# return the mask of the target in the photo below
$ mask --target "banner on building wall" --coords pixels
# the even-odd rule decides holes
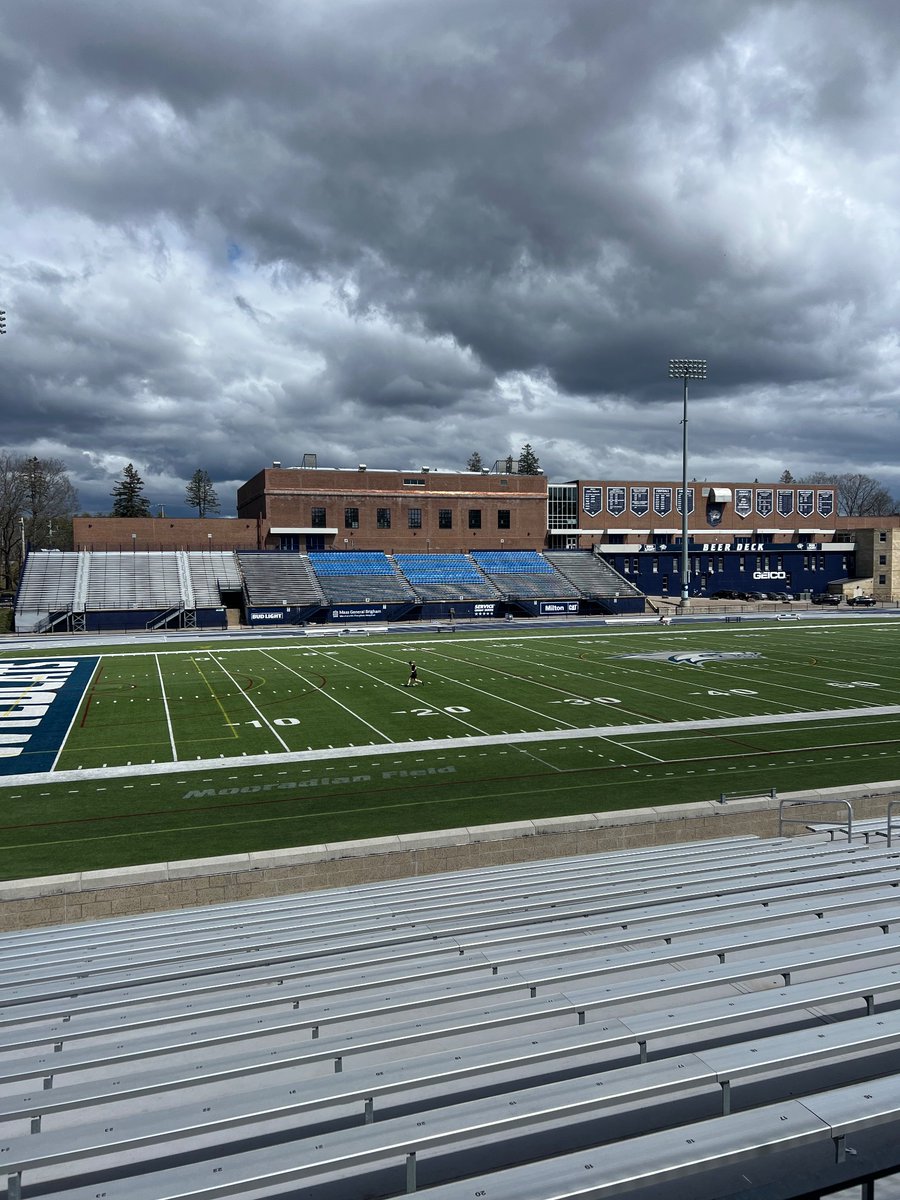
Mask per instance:
[[[653,489],[653,510],[655,514],[660,517],[666,517],[672,511],[673,491],[672,487],[657,487]]]
[[[692,514],[694,510],[694,488],[688,488],[687,493],[687,513]],[[683,492],[683,488],[676,488],[676,509],[679,514],[684,512],[682,496]]]
[[[814,493],[812,489],[800,489],[797,493],[797,511],[799,516],[806,518],[811,517],[814,511]]]
[[[774,509],[773,489],[756,489],[756,510],[759,515],[766,518],[771,517]]]
[[[585,514],[591,517],[595,517],[601,513],[603,509],[603,488],[599,486],[587,486],[583,488],[583,510]]]
[[[794,507],[794,491],[787,489],[779,489],[777,493],[776,504],[778,514],[783,517],[788,517],[793,513]]]
[[[752,489],[748,488],[737,488],[734,494],[734,507],[735,515],[743,519],[745,519],[752,515]]]
[[[642,517],[648,515],[650,508],[649,487],[643,486],[631,487],[631,512],[636,516]]]
[[[607,486],[607,510],[610,515],[617,517],[622,516],[626,510],[626,488],[623,486]]]
[[[820,516],[825,517],[830,517],[834,511],[834,492],[831,490],[820,490],[817,494],[817,510]]]

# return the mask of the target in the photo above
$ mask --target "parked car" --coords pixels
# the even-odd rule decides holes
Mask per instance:
[[[771,591],[766,593],[766,599],[781,602],[788,602],[793,600],[793,594],[786,592],[781,592]]]
[[[810,601],[814,604],[836,606],[841,604],[841,594],[824,593],[819,594],[813,594]]]
[[[752,602],[758,602],[764,600],[766,597],[765,593],[758,591],[747,591],[740,594],[740,598],[745,601]]]
[[[740,593],[732,589],[722,589],[712,593],[710,599],[736,599],[740,598]]]
[[[854,606],[871,607],[876,604],[875,597],[861,595],[859,596],[852,596],[847,598],[847,605]]]

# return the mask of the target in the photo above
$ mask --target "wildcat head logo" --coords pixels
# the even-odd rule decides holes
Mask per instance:
[[[665,652],[666,651],[623,655],[618,657],[625,659],[637,659],[645,661],[669,662],[678,665],[690,665],[702,667],[705,663],[730,660],[748,660],[762,658],[760,653],[749,651],[721,651],[699,650],[697,651]]]

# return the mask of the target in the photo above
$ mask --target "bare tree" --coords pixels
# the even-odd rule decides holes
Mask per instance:
[[[4,588],[13,588],[18,577],[23,556],[23,544],[51,548],[69,548],[72,543],[72,516],[77,506],[77,495],[69,479],[65,466],[60,460],[18,456],[2,451],[0,455],[0,574]]]
[[[10,589],[16,584],[21,564],[23,535],[23,522],[26,500],[26,481],[23,469],[23,459],[3,451],[0,455],[0,574],[3,588]]]
[[[64,463],[58,459],[43,459],[34,456],[21,460],[26,487],[25,516],[26,535],[30,544],[47,548],[63,549],[71,547],[71,517],[77,507],[77,495],[71,483]]]
[[[883,516],[892,515],[896,510],[896,504],[887,489],[878,481],[866,475],[857,473],[830,474],[823,472],[816,472],[796,482],[802,486],[834,487],[837,498],[837,512],[843,516]]]

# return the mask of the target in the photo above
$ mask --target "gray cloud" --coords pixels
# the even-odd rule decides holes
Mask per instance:
[[[30,452],[43,445],[70,464],[85,507],[101,511],[124,463],[137,464],[153,501],[177,507],[194,468],[208,469],[228,511],[234,486],[273,458],[298,461],[306,449],[332,464],[461,466],[475,448],[490,462],[531,441],[551,477],[677,476],[680,464],[680,393],[666,377],[669,355],[706,355],[711,378],[693,391],[692,464],[697,477],[757,478],[819,470],[863,470],[900,495],[900,469],[884,450],[899,439],[894,301],[900,264],[897,151],[900,14],[892,0],[696,0],[604,0],[308,0],[151,1],[138,7],[113,0],[33,0],[5,11],[0,29],[0,143],[3,305],[9,313],[0,388],[5,448]]]

